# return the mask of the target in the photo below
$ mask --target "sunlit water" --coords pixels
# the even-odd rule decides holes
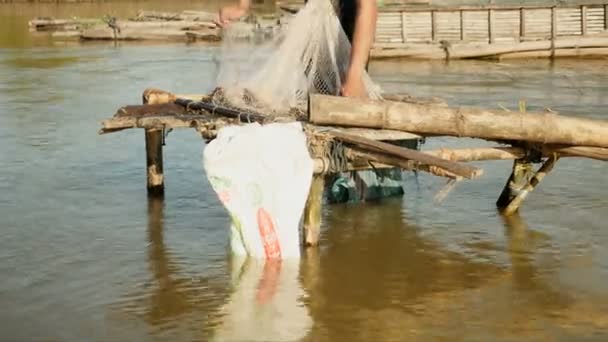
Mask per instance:
[[[218,48],[204,45],[53,45],[43,40],[9,41],[3,36],[0,61],[0,341],[146,340],[321,341],[465,340],[470,341],[572,340],[606,341],[608,328],[608,181],[604,162],[564,158],[525,203],[520,216],[505,220],[495,212],[495,202],[510,171],[510,161],[475,163],[486,170],[482,179],[460,183],[441,204],[432,201],[445,182],[432,176],[407,174],[405,197],[374,204],[337,205],[326,208],[320,248],[307,251],[301,263],[263,264],[231,258],[227,246],[229,220],[204,177],[201,161],[203,143],[192,129],[170,133],[165,149],[166,200],[147,200],[145,188],[145,161],[143,132],[136,130],[98,136],[99,122],[111,116],[120,105],[140,103],[142,90],[150,86],[185,93],[202,93],[213,89]],[[417,62],[373,62],[371,74],[387,91],[441,97],[453,104],[516,109],[518,100],[525,99],[532,111],[546,108],[572,115],[607,119],[608,61],[587,61],[465,62],[439,63]],[[484,141],[443,139],[428,141],[422,148],[482,146]],[[24,22],[10,8],[0,6],[3,22]]]

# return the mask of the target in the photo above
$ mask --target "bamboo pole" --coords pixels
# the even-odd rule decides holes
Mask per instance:
[[[556,144],[603,147],[608,147],[608,121],[569,117],[548,113],[520,113],[461,107],[453,108],[439,106],[343,97],[314,94],[310,96],[309,121],[315,124],[390,129],[399,130],[421,134],[479,138],[489,140],[518,140],[551,144]]]
[[[556,163],[559,159],[558,155],[554,155],[549,158],[531,178],[529,181],[510,202],[504,209],[502,212],[506,217],[515,213],[516,213],[523,202],[527,197],[529,193],[533,191],[544,178],[553,168]]]

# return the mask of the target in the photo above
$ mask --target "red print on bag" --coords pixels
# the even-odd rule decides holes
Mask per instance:
[[[281,250],[280,245],[275,229],[271,215],[263,208],[259,208],[257,214],[257,222],[265,253],[266,259],[281,259]]]
[[[219,193],[218,194],[219,200],[220,200],[222,204],[227,205],[230,201],[230,195],[228,191],[224,191]]]

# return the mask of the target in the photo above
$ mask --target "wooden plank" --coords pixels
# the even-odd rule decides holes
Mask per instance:
[[[436,30],[435,35],[435,40],[438,41],[445,40],[449,41],[460,40],[460,33],[459,12],[437,12],[435,15],[435,26]]]
[[[568,9],[556,8],[556,14],[558,23],[557,28],[557,35],[565,35],[572,34],[581,35],[581,13],[579,9]]]
[[[405,19],[404,24],[404,29],[407,31],[408,41],[432,41],[432,27],[431,22],[432,20],[430,12],[418,12],[414,13],[404,12],[403,15]]]
[[[463,11],[464,28],[466,35],[464,40],[477,41],[481,41],[488,42],[488,29],[487,16],[485,12],[479,11]]]

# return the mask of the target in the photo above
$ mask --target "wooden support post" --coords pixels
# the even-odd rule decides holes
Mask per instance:
[[[304,246],[314,246],[318,245],[322,218],[322,205],[325,182],[325,175],[321,174],[313,175],[313,178],[310,189],[304,212],[303,232],[303,242]]]
[[[581,33],[583,36],[587,34],[587,6],[582,5],[580,9],[581,13]]]
[[[555,41],[557,34],[557,12],[556,7],[551,7],[551,58],[553,59],[555,56]]]
[[[497,207],[502,211],[506,208],[529,181],[533,170],[533,164],[525,157],[514,160],[512,172],[499,197],[496,203]],[[527,108],[525,100],[519,100],[519,111],[524,114],[527,110]]]
[[[607,30],[608,30],[608,4],[604,5],[604,29]]]
[[[497,207],[502,211],[509,205],[518,194],[528,183],[533,171],[533,164],[526,159],[518,159],[514,161],[512,172],[496,203]]]
[[[436,11],[432,10],[431,13],[431,39],[434,43],[437,39],[437,28]]]
[[[401,15],[401,19],[402,39],[403,43],[406,43],[407,41],[407,25],[406,12],[403,12]]]
[[[507,216],[511,215],[517,212],[519,208],[530,192],[532,192],[536,187],[553,168],[555,164],[559,158],[557,154],[554,154],[541,166],[537,173],[533,175],[529,181],[508,204],[503,210],[503,214]]]
[[[494,43],[493,20],[493,11],[492,9],[488,9],[488,40],[489,44],[493,44]]]
[[[520,20],[519,35],[519,39],[520,41],[524,40],[525,35],[526,33],[526,29],[525,12],[524,8],[520,8],[519,14]]]
[[[464,41],[466,37],[465,32],[464,15],[464,11],[462,10],[459,11],[460,19],[460,40],[463,41]]]
[[[163,130],[157,129],[146,129],[145,132],[146,156],[147,168],[147,184],[148,194],[151,196],[163,196],[164,194],[163,156],[162,152]]]

